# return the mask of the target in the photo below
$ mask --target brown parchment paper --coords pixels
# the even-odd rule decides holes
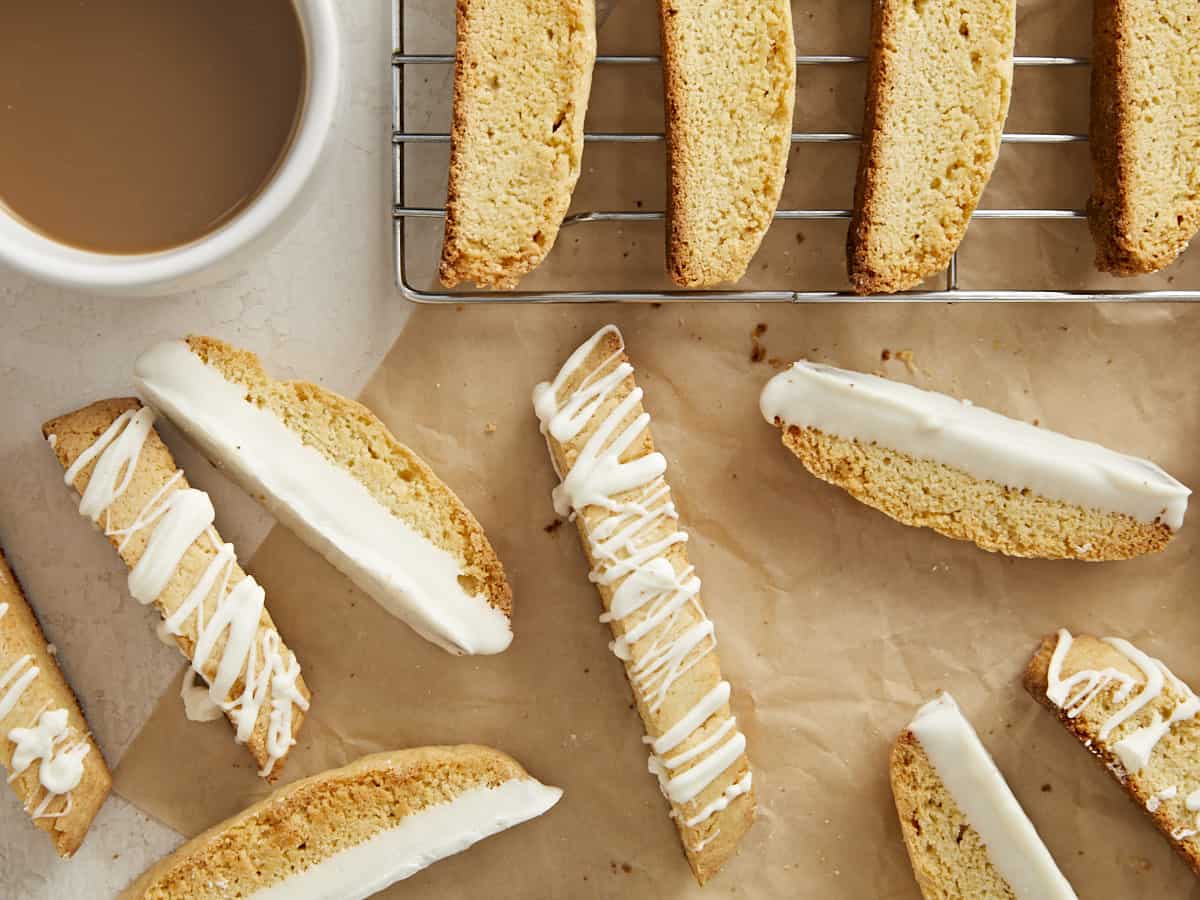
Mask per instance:
[[[1198,685],[1197,524],[1191,523],[1161,556],[1113,564],[1012,560],[895,523],[806,474],[758,413],[757,395],[779,361],[808,356],[945,390],[1024,419],[1154,459],[1186,483],[1198,484],[1200,308],[1188,306],[852,306],[835,307],[504,307],[419,309],[362,398],[454,487],[483,522],[510,574],[515,596],[515,642],[498,658],[452,658],[415,636],[280,527],[248,567],[267,588],[271,613],[304,665],[314,704],[285,776],[300,777],[376,749],[474,740],[510,751],[538,777],[567,791],[552,813],[423,872],[386,896],[457,897],[698,897],[641,745],[641,726],[619,663],[612,654],[573,525],[557,523],[548,498],[555,479],[529,403],[533,384],[552,375],[575,346],[608,320],[623,327],[686,527],[755,771],[760,814],[739,855],[706,893],[742,897],[916,897],[886,778],[889,745],[919,704],[946,688],[958,698],[1081,897],[1200,896],[1190,873],[1122,792],[1021,688],[1017,678],[1039,636],[1058,627],[1128,636]],[[180,831],[192,833],[235,811],[266,791],[225,726],[188,723],[173,692],[166,697],[116,772],[119,793]]]

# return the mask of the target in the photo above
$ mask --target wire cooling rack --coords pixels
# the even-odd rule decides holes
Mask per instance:
[[[409,68],[431,66],[454,66],[453,54],[412,53],[405,44],[404,17],[405,0],[397,0],[393,7],[392,91],[393,95],[393,228],[396,283],[406,300],[425,303],[679,302],[725,301],[826,303],[837,302],[1067,302],[1200,301],[1200,290],[1094,291],[1090,290],[960,290],[958,253],[952,258],[941,289],[912,291],[889,296],[859,297],[847,291],[739,290],[491,291],[429,290],[416,287],[410,280],[411,269],[405,231],[409,220],[444,220],[444,208],[408,205],[405,187],[405,149],[412,144],[449,144],[449,133],[413,132],[406,129],[404,83]],[[616,209],[575,212],[564,220],[563,233],[604,223],[660,222],[666,218],[662,211]],[[1085,220],[1087,211],[1076,209],[1023,208],[1019,209],[977,209],[972,220]],[[1004,133],[1004,144],[1055,144],[1087,142],[1085,133]],[[775,220],[849,220],[852,211],[845,209],[779,208]],[[664,142],[663,133],[587,132],[586,143],[637,144]],[[1015,65],[1022,68],[1087,67],[1086,57],[1023,56],[1015,58]],[[792,144],[858,143],[861,135],[847,132],[799,132],[792,135]],[[796,61],[798,66],[861,66],[867,59],[860,55],[800,55]],[[655,55],[600,55],[595,62],[599,66],[656,66],[661,60]]]

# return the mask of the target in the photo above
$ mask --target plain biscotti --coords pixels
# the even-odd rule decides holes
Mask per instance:
[[[1044,638],[1029,663],[1024,676],[1024,687],[1040,703],[1047,708],[1146,813],[1195,873],[1200,877],[1200,719],[1200,699],[1162,663],[1125,640],[1111,637],[1102,639],[1065,630]]]
[[[111,789],[111,775],[73,693],[16,578],[0,550],[0,736],[0,754],[11,788],[34,824],[50,837],[59,856],[66,858],[75,854]]]
[[[1096,265],[1100,270],[1126,276],[1152,272],[1167,266],[1184,250],[1200,225],[1200,66],[1196,60],[1200,41],[1200,16],[1194,3],[1175,0],[1095,0],[1093,13],[1092,102],[1090,140],[1093,163],[1093,185],[1088,218],[1096,245]]]
[[[534,404],[560,483],[552,497],[559,516],[573,515],[605,611],[600,621],[611,624],[614,654],[622,661],[647,733],[650,772],[657,776],[696,879],[704,885],[734,853],[754,818],[753,774],[745,752],[746,741],[730,708],[731,685],[722,678],[715,628],[701,604],[701,584],[686,554],[687,533],[682,530],[665,476],[666,460],[655,449],[642,399],[618,329],[607,325],[572,353],[554,380],[535,387]]]
[[[224,541],[214,527],[215,514],[209,495],[190,486],[154,427],[154,412],[135,399],[102,400],[46,423],[42,431],[66,473],[63,480],[80,494],[80,513],[100,528],[129,568],[128,592],[142,605],[153,604],[162,616],[161,636],[172,639],[191,664],[192,673],[183,680],[183,697],[189,719],[207,721],[225,715],[257,763],[261,777],[277,779],[310,703],[297,658],[283,642],[265,606],[265,591],[239,565],[234,547]]]
[[[880,377],[800,360],[766,384],[759,403],[765,420],[781,428],[783,442],[812,474],[849,492],[854,498],[904,524],[932,529],[948,537],[972,541],[983,549],[1013,556],[1099,561],[1125,559],[1163,549],[1183,524],[1190,490],[1153,463],[1025,423],[938,393]]]
[[[439,275],[447,288],[468,281],[482,287],[508,288],[541,263],[553,246],[580,173],[584,136],[584,121],[596,51],[594,4],[589,0],[457,0],[457,34],[446,223]]]
[[[916,879],[926,900],[958,898],[1041,900],[1073,900],[1076,896],[976,733],[951,696],[945,693],[923,706],[895,742],[891,755],[890,778],[901,829]]]
[[[667,266],[674,282],[685,287],[705,287],[741,279],[772,221],[782,191],[790,149],[795,87],[795,51],[789,0],[721,2],[714,0],[660,0],[668,154]]]
[[[994,167],[1011,96],[1016,0],[971,0],[954,4],[900,0],[873,0],[871,45],[864,127],[853,214],[848,234],[848,266],[851,283],[858,294],[892,293],[912,288],[928,276],[945,268],[961,241]]]
[[[399,442],[373,413],[360,404],[308,382],[271,380],[255,355],[211,338],[196,336],[155,346],[137,361],[135,370],[140,391],[273,514],[393,615],[448,652],[485,654],[503,651],[511,641],[511,592],[502,566],[479,523],[459,499],[412,450]]]
[[[121,900],[225,900],[236,897],[264,900],[320,900],[367,897],[487,837],[543,814],[557,803],[563,792],[536,781],[512,757],[487,747],[464,745],[379,753],[286,786],[263,801],[204,832],[147,871],[121,895]]]

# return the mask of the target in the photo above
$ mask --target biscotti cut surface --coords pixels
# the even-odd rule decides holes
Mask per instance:
[[[1163,835],[1196,873],[1200,876],[1200,719],[1200,699],[1162,663],[1122,639],[1072,635],[1064,629],[1043,639],[1025,671],[1024,686],[1035,699],[1054,714],[1114,779],[1124,786],[1130,798],[1148,814]]]
[[[685,287],[705,287],[741,279],[772,221],[783,188],[790,148],[795,88],[795,51],[789,0],[722,2],[718,0],[660,0],[668,154],[667,266],[674,282]]]
[[[596,51],[595,14],[592,0],[458,0],[452,127],[445,232],[439,275],[447,288],[468,281],[482,287],[508,288],[541,263],[553,246],[580,172],[584,137],[584,121]]]
[[[745,751],[746,741],[730,708],[731,685],[722,679],[714,627],[701,606],[700,581],[688,561],[686,543],[665,477],[666,460],[655,450],[649,424],[619,330],[608,325],[573,353],[554,380],[535,388],[534,404],[561,484],[554,492],[554,506],[560,516],[573,514],[605,611],[600,621],[611,623],[614,652],[624,663],[651,750],[649,765],[669,803],[689,863],[700,885],[712,878],[734,852],[754,818],[753,776]]]
[[[121,895],[122,900],[222,900],[232,897],[291,898],[366,897],[448,855],[464,850],[479,840],[544,813],[557,802],[563,792],[537,782],[511,757],[486,747],[465,745],[412,749],[366,756],[343,768],[328,771],[281,788],[270,797],[206,831],[151,868]]]
[[[899,734],[891,753],[890,778],[901,829],[917,881],[926,900],[958,900],[964,898],[1037,898],[1041,900],[1074,900],[1075,895],[976,734],[951,697],[946,694],[922,707],[909,727]]]
[[[1174,0],[1095,0],[1093,20],[1091,147],[1093,162],[1093,185],[1088,218],[1096,245],[1096,265],[1100,270],[1119,275],[1149,273],[1167,266],[1184,250],[1200,225],[1200,28],[1200,14],[1193,2]]]
[[[848,241],[848,272],[854,290],[860,294],[892,293],[908,289],[946,267],[962,239],[996,162],[1011,94],[1016,0],[972,0],[955,4],[901,0],[873,0],[872,35],[863,141]]]
[[[210,338],[194,337],[155,346],[136,362],[139,389],[213,459],[294,531],[388,610],[433,642],[453,653],[497,653],[511,643],[511,593],[501,564],[477,520],[448,487],[370,411],[361,405],[308,382],[272,380],[254,355]]]
[[[17,579],[0,550],[0,754],[11,787],[35,826],[47,833],[60,857],[73,856],[111,790],[111,776],[74,694],[63,675]]]
[[[1182,523],[1190,491],[1153,463],[1024,423],[946,396],[883,378],[801,361],[773,378],[764,389],[761,404],[764,418],[782,429],[782,440],[810,472],[906,525],[931,528],[948,537],[971,541],[984,549],[1013,556],[1097,561],[1125,559],[1164,549]]]
[[[153,603],[165,621],[164,628],[206,684],[192,687],[190,675],[184,682],[189,717],[205,720],[225,715],[258,764],[260,776],[276,780],[309,706],[309,694],[295,657],[282,640],[264,604],[266,592],[240,568],[233,546],[225,543],[212,524],[214,514],[208,495],[191,487],[155,430],[153,413],[134,398],[104,400],[45,423],[43,431],[74,489],[81,494],[80,512],[101,528],[130,570],[129,591],[141,604]]]

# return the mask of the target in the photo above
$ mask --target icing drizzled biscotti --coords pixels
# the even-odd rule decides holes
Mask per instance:
[[[761,394],[761,410],[766,420],[782,428],[783,442],[813,475],[844,489],[858,500],[907,525],[931,528],[948,537],[972,541],[984,549],[1021,557],[1068,558],[1093,561],[1125,559],[1163,549],[1183,523],[1190,491],[1155,464],[1010,418],[951,397],[871,375],[800,361],[770,380]]]
[[[271,380],[256,356],[213,339],[195,336],[154,346],[136,362],[138,386],[151,405],[160,410],[281,521],[380,604],[427,639],[451,653],[491,654],[505,650],[511,641],[511,593],[502,566],[475,517],[415,453],[395,439],[382,422],[364,406],[307,382]]]
[[[234,546],[224,542],[213,526],[215,515],[209,495],[191,487],[154,428],[154,412],[134,399],[104,400],[46,423],[42,430],[66,472],[65,482],[81,494],[80,512],[102,530],[130,569],[129,592],[141,605],[154,604],[164,619],[160,630],[164,639],[171,638],[192,664],[182,687],[189,718],[206,721],[225,715],[235,730],[237,742],[246,744],[264,777],[275,780],[309,706],[309,695],[294,654],[284,644],[265,607],[265,591],[239,567]],[[205,683],[197,687],[192,673]]]
[[[1025,671],[1024,684],[1029,693],[1052,713],[1126,790],[1132,800],[1144,809],[1178,853],[1200,876],[1200,718],[1200,699],[1162,663],[1121,638],[1074,635],[1064,629],[1043,639]]]
[[[553,382],[537,385],[533,401],[561,483],[553,492],[556,512],[574,517],[605,611],[600,620],[611,624],[613,652],[623,661],[651,747],[649,766],[669,802],[690,866],[701,885],[716,873],[733,852],[754,818],[752,774],[745,752],[746,742],[729,707],[730,684],[721,677],[714,626],[700,605],[700,582],[685,553],[688,535],[681,530],[665,477],[666,459],[654,449],[647,415],[618,329],[608,325],[573,353]]]
[[[8,782],[36,826],[48,834],[60,856],[67,858],[75,854],[111,789],[112,778],[71,689],[66,681],[15,576],[0,551],[0,757],[9,775]]]
[[[122,900],[222,900],[233,896],[261,900],[356,900],[382,890],[443,858],[465,850],[480,840],[543,814],[558,802],[562,790],[539,783],[508,755],[485,747],[465,745],[414,749],[370,755],[349,765],[290,784],[263,801],[196,837],[146,872],[121,895]]]
[[[891,754],[890,778],[901,828],[916,878],[926,900],[957,897],[1033,900],[1072,900],[1076,897],[983,744],[951,696],[945,693],[921,708],[907,728],[898,736]]]

